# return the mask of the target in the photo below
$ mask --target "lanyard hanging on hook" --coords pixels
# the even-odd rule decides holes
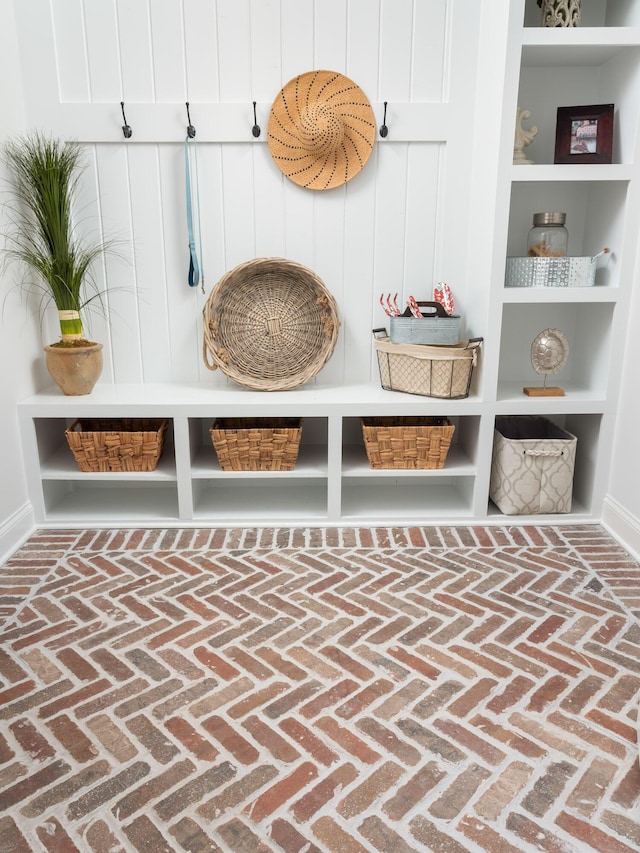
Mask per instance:
[[[205,294],[204,281],[204,273],[199,264],[196,249],[193,219],[192,186],[190,162],[189,140],[195,138],[195,128],[191,125],[190,118],[188,130],[184,145],[185,161],[185,180],[187,224],[190,256],[188,278],[189,287],[197,286],[201,279],[201,293]],[[193,146],[193,152],[198,228],[198,234],[200,257],[202,257],[202,244],[199,187],[197,149],[194,139]],[[187,102],[187,115],[189,106]]]

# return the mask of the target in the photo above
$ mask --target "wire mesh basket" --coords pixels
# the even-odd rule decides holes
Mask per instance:
[[[333,353],[340,325],[335,300],[319,277],[309,269],[295,262],[279,258],[263,258],[247,262],[226,273],[213,289],[204,308],[204,340],[203,355],[206,366],[211,370],[219,369],[239,385],[258,390],[289,390],[306,383],[320,372]]]

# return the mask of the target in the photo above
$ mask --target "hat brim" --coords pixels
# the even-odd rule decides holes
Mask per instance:
[[[375,138],[375,119],[372,108],[364,92],[349,78],[337,72],[320,70],[303,73],[292,79],[284,86],[275,99],[269,116],[267,138],[272,157],[284,175],[298,185],[309,189],[324,190],[343,185],[361,171],[371,154]],[[302,143],[305,130],[302,126],[302,118],[311,105],[326,105],[341,125],[341,141],[327,150],[311,151]]]

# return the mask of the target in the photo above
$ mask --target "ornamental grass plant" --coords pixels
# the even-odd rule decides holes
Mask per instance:
[[[96,261],[111,248],[111,243],[98,236],[88,237],[79,234],[74,219],[79,181],[85,167],[83,151],[79,143],[50,138],[37,130],[6,142],[3,148],[3,159],[8,171],[12,198],[8,205],[10,222],[4,259],[21,267],[23,272],[21,284],[31,291],[38,291],[41,309],[51,300],[58,310],[61,338],[59,346],[86,346],[82,315],[89,304],[99,302],[102,308],[102,295],[93,276],[93,268]]]

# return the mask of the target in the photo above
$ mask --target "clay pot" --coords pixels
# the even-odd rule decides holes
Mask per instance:
[[[542,0],[539,4],[541,7],[541,22],[543,27],[576,27],[580,25],[581,11],[581,0]]]
[[[96,343],[91,343],[85,346],[69,347],[53,346],[49,345],[45,346],[47,368],[53,380],[66,396],[78,396],[90,394],[102,372],[103,365],[102,344]]]

